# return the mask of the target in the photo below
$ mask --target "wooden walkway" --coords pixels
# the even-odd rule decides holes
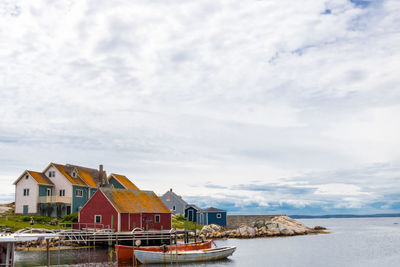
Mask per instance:
[[[115,232],[108,230],[98,230],[96,231],[87,229],[89,230],[62,230],[57,233],[57,235],[60,239],[60,241],[69,242],[74,242],[87,245],[96,245],[106,244],[110,245],[114,244],[157,245],[168,244],[172,244],[176,241],[177,234],[174,230],[170,231],[143,231],[121,232]]]
[[[176,244],[177,240],[182,236],[185,242],[189,242],[190,237],[195,241],[197,241],[196,231],[192,230],[178,230],[174,229],[168,230],[145,230],[137,228],[129,232],[114,232],[113,230],[98,224],[93,228],[88,227],[85,223],[76,227],[72,227],[77,229],[68,229],[65,225],[61,225],[58,231],[56,231],[57,235],[60,239],[61,242],[74,242],[85,245],[104,245],[123,244],[141,246],[155,245],[157,246],[165,244],[167,245],[172,244]]]

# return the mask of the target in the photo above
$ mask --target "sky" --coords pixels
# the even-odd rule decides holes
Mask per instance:
[[[13,200],[14,182],[26,169],[43,171],[50,162],[75,164],[95,168],[102,163],[106,171],[126,175],[140,188],[162,194],[171,188],[188,202],[204,208],[211,206],[222,208],[233,214],[343,214],[400,213],[400,2],[396,0],[305,0],[301,1],[249,0],[140,0],[114,1],[90,0],[24,1],[2,0],[0,4],[0,203]]]

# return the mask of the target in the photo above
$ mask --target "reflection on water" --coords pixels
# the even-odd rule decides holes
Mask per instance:
[[[315,266],[334,267],[339,266],[352,267],[399,266],[400,258],[400,224],[400,218],[362,218],[358,219],[324,219],[302,220],[305,224],[310,226],[319,225],[326,226],[333,234],[306,236],[300,236],[284,238],[231,239],[215,241],[218,246],[238,246],[237,250],[232,256],[225,260],[205,263],[186,264],[183,266],[213,266],[287,266],[304,267]],[[51,251],[51,263],[55,265],[98,266],[116,266],[116,260],[114,252],[111,248],[92,249]],[[16,266],[37,266],[46,264],[46,252],[30,251],[16,251]],[[130,263],[118,266],[132,266]],[[149,266],[161,266],[159,265],[145,265]]]
[[[114,262],[116,259],[114,250],[111,248],[89,248],[85,249],[65,250],[54,250],[50,251],[50,261],[52,265],[73,265],[96,266],[110,266],[110,263]],[[46,265],[47,260],[47,256],[45,251],[17,251],[15,255],[15,266],[41,266]]]

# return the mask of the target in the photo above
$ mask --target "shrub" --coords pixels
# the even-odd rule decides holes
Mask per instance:
[[[29,217],[31,216],[24,216],[23,218],[22,216],[22,221],[26,222],[30,222],[31,218],[33,218],[34,222],[37,223],[47,223],[51,221],[52,219],[52,218],[44,216],[35,216]]]
[[[62,218],[62,222],[78,222],[78,212],[76,212],[72,214],[66,215]]]
[[[27,222],[31,220],[31,217],[27,216],[23,216],[25,217],[22,217],[22,221]]]

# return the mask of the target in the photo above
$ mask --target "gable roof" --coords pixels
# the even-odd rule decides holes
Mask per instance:
[[[226,210],[224,210],[212,207],[209,207],[209,208],[202,210],[205,212],[226,212]]]
[[[54,186],[54,185],[49,178],[46,177],[45,174],[39,172],[27,170],[13,183],[14,185],[18,183],[24,175],[26,173],[28,173],[38,184],[42,184],[45,185]]]
[[[107,188],[101,188],[100,190],[107,198],[113,205],[119,213],[172,213],[166,206],[157,196],[154,192],[150,191],[132,190],[123,189]]]
[[[112,173],[109,177],[108,180],[110,180],[112,178],[116,179],[119,183],[127,189],[132,190],[140,190],[137,186],[130,181],[130,179],[123,175],[116,174]]]
[[[172,195],[182,202],[186,205],[188,205],[188,203],[184,200],[183,199],[183,198],[175,193],[176,192],[171,191],[172,189],[168,191],[163,195],[162,196],[162,197],[166,196],[168,194]]]
[[[77,185],[86,186],[86,183],[79,177],[73,177],[68,173],[72,171],[73,167],[66,165],[51,163],[51,165],[52,165],[58,169],[73,185]]]
[[[101,179],[99,176],[99,170],[70,164],[66,164],[66,165],[54,163],[50,163],[43,172],[44,174],[52,165],[65,176],[68,181],[73,185],[83,186],[96,187],[100,186],[102,183]],[[73,178],[71,174],[75,169],[77,172],[77,176]],[[106,180],[106,174],[107,173],[103,172],[103,179]]]
[[[40,184],[42,184],[54,186],[54,185],[48,177],[42,173],[28,170],[26,171]]]
[[[193,204],[190,204],[186,205],[185,209],[192,208],[193,208],[199,211],[202,211],[202,209],[197,206]]]
[[[78,175],[88,186],[95,187],[101,186],[103,182],[99,175],[99,171],[100,170],[91,168],[79,166],[78,165],[66,164],[65,167],[71,170],[69,171],[72,172],[74,168],[78,171]],[[107,176],[105,170],[103,173],[103,179],[106,180]]]

